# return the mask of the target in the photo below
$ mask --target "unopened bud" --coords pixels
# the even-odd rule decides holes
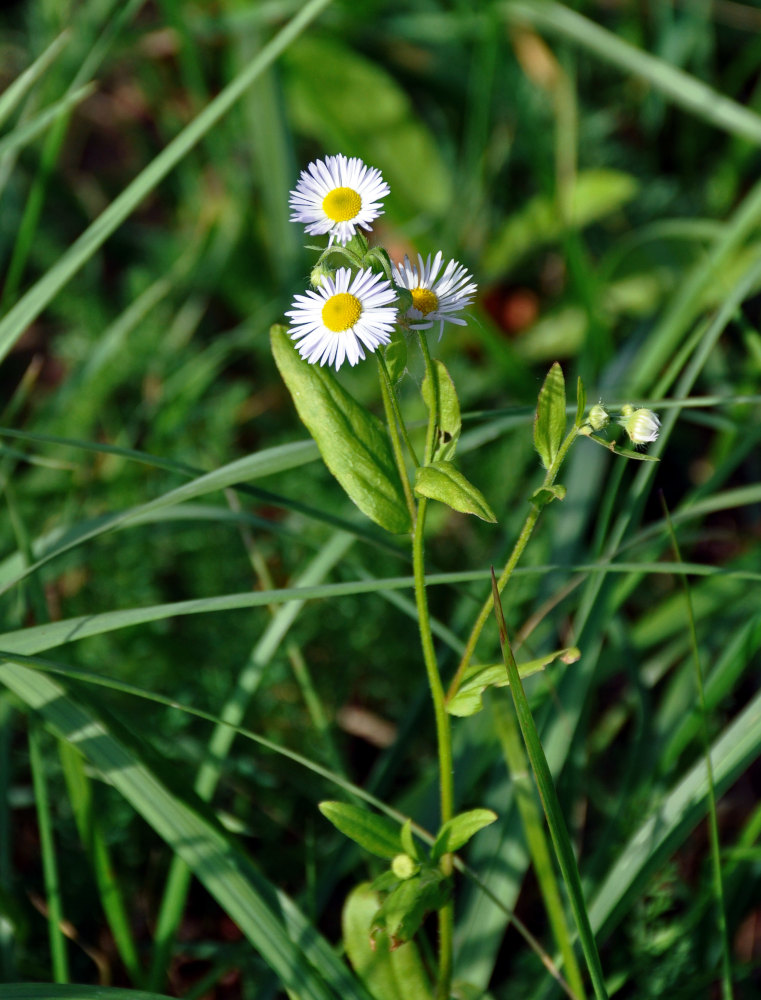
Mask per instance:
[[[657,415],[651,410],[644,408],[635,409],[631,404],[627,404],[622,408],[619,423],[623,426],[632,442],[637,445],[644,444],[655,441],[659,434],[660,421]]]
[[[327,277],[332,278],[334,275],[334,270],[325,264],[317,264],[312,270],[310,274],[310,283],[314,289],[318,289],[322,286],[323,280]]]
[[[412,857],[405,853],[401,853],[393,858],[391,864],[391,868],[395,876],[401,880],[406,880],[415,875],[419,867]]]
[[[588,417],[588,421],[593,431],[598,432],[606,427],[609,423],[609,415],[602,404],[595,404],[590,410]]]

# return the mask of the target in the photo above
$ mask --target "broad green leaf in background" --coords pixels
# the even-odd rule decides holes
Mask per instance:
[[[336,801],[324,801],[319,804],[320,812],[341,832],[371,853],[382,858],[391,859],[403,852],[399,826],[388,819],[355,805]]]
[[[444,214],[451,202],[452,188],[450,176],[433,135],[416,115],[412,101],[390,74],[356,50],[344,45],[335,37],[319,37],[313,34],[294,43],[283,56],[284,86],[291,119],[297,130],[318,140],[325,149],[360,156],[370,165],[381,168],[392,193],[388,208],[401,201],[407,210]]]
[[[387,895],[375,917],[373,923],[375,927],[385,931],[395,947],[411,940],[420,927],[427,913],[439,909],[445,905],[451,894],[452,888],[451,878],[445,876],[438,869],[426,868],[420,874],[402,882]]]
[[[414,942],[409,942],[392,950],[390,940],[386,934],[371,936],[373,919],[381,904],[381,898],[370,887],[368,883],[362,883],[353,890],[347,898],[342,915],[343,940],[347,955],[354,970],[376,1000],[432,1000],[432,991],[418,949]]]
[[[436,358],[433,362],[434,377],[437,383],[434,387],[426,372],[422,385],[422,397],[429,411],[436,410],[438,417],[433,457],[435,461],[447,461],[454,457],[461,429],[461,418],[459,402],[454,384],[446,368],[441,361]],[[439,407],[436,408],[436,397],[433,392],[437,393]]]
[[[450,461],[439,461],[417,468],[415,479],[415,495],[440,501],[456,511],[473,514],[486,521],[496,523],[497,518],[479,490],[469,482],[466,478]]]
[[[328,468],[360,510],[379,525],[394,533],[409,531],[409,516],[400,480],[387,435],[380,421],[355,400],[328,369],[307,363],[299,355],[284,326],[275,325],[271,330],[271,342],[276,364],[291,394],[300,418],[312,435]]]
[[[431,857],[433,861],[438,861],[444,854],[457,851],[463,846],[480,830],[497,820],[497,814],[491,810],[482,808],[468,811],[457,815],[443,824],[438,833],[431,850]]]
[[[565,224],[553,196],[537,195],[529,200],[517,213],[513,213],[485,250],[482,263],[482,273],[486,279],[504,275],[526,254],[543,245],[559,239],[564,231]],[[611,214],[635,197],[638,187],[637,179],[626,173],[605,168],[580,172],[574,185],[571,203],[571,224],[581,227]]]
[[[555,362],[548,373],[539,395],[534,427],[534,445],[540,456],[543,465],[547,470],[551,466],[560,448],[565,431],[566,421],[566,399],[563,373],[559,364]]]

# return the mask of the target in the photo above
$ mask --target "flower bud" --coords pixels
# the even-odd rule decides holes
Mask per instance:
[[[588,422],[594,432],[598,432],[603,429],[608,425],[610,419],[608,414],[602,404],[595,404],[590,410],[588,417]]]
[[[619,422],[626,431],[632,443],[638,445],[656,441],[659,432],[660,421],[657,415],[651,410],[644,408],[634,409],[631,404],[627,404],[622,408]]]
[[[393,858],[391,864],[391,868],[395,876],[401,880],[407,880],[417,873],[419,866],[407,853],[401,853]]]
[[[322,263],[316,265],[312,270],[310,274],[310,283],[313,288],[318,289],[321,287],[325,278],[333,278],[335,273],[334,269],[330,268],[326,264]]]

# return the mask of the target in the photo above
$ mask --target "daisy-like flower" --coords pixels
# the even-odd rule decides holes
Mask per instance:
[[[347,158],[343,153],[310,163],[301,174],[295,189],[290,193],[291,221],[304,223],[307,234],[330,234],[330,245],[335,240],[343,246],[353,237],[358,227],[369,230],[374,219],[382,213],[381,200],[390,190],[378,169],[366,166],[359,158]]]
[[[635,409],[630,403],[622,407],[619,422],[625,429],[632,443],[639,445],[655,441],[659,434],[660,421],[657,415],[651,410],[644,408]]]
[[[431,328],[436,322],[440,323],[439,339],[442,335],[445,320],[460,325],[466,325],[466,321],[453,315],[471,303],[477,287],[467,269],[456,261],[450,260],[439,277],[443,255],[440,250],[432,260],[430,254],[425,261],[419,253],[417,265],[412,264],[406,255],[403,264],[394,266],[393,275],[396,284],[411,291],[413,303],[402,318],[410,329],[423,330]]]
[[[337,371],[346,359],[353,366],[365,358],[364,348],[373,353],[380,345],[388,344],[396,319],[396,309],[392,304],[397,296],[388,280],[368,269],[358,272],[353,278],[349,268],[339,268],[333,278],[326,276],[317,290],[295,296],[292,309],[285,314],[291,319],[290,337],[296,342],[300,355],[311,364],[334,365]]]

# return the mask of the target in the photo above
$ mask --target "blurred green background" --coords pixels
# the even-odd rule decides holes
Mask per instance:
[[[559,359],[571,388],[581,374],[591,402],[650,404],[667,424],[654,473],[580,440],[564,475],[569,497],[547,511],[504,604],[515,633],[538,616],[523,658],[577,642],[585,668],[556,666],[529,688],[545,727],[589,897],[595,897],[636,832],[702,759],[685,597],[663,521],[662,495],[677,524],[683,559],[691,564],[698,647],[709,680],[709,735],[737,751],[720,782],[728,925],[739,998],[760,990],[759,717],[731,726],[758,697],[761,575],[761,298],[761,5],[727,0],[668,2],[334,2],[326,6],[159,182],[146,180],[124,222],[47,298],[40,284],[88,227],[306,5],[292,2],[28,0],[4,5],[0,23],[0,87],[8,88],[63,31],[60,50],[9,111],[0,142],[0,208],[2,476],[8,509],[0,524],[3,632],[111,610],[289,585],[340,526],[355,538],[329,576],[339,582],[410,574],[406,547],[363,521],[320,462],[311,462],[65,547],[66,539],[240,457],[306,437],[269,353],[268,331],[306,284],[313,258],[288,214],[288,193],[307,162],[330,152],[358,156],[381,170],[392,190],[374,236],[393,256],[441,249],[471,269],[480,291],[467,328],[450,328],[431,349],[449,366],[467,416],[459,460],[498,514],[497,529],[442,509],[431,510],[430,571],[484,570],[505,561],[540,477],[531,437],[532,410],[547,367]],[[311,682],[284,646],[260,662],[245,726],[344,773],[433,826],[435,805],[434,735],[408,590],[308,602],[289,633]],[[657,841],[609,909],[600,938],[604,967],[620,997],[711,997],[719,960],[703,807],[682,802],[679,822]],[[358,855],[346,858],[315,806],[336,791],[293,764],[238,740],[212,805],[273,883],[291,893],[331,940],[338,935],[341,898],[366,869]],[[176,616],[70,643],[61,655],[67,663],[217,715],[269,622],[263,609]],[[24,706],[2,694],[0,761],[6,798],[0,836],[3,977],[33,980],[51,977]],[[264,997],[276,988],[227,913],[194,886],[161,990],[185,996]],[[135,985],[99,908],[51,737],[45,737],[66,917],[78,939],[69,949],[73,981]],[[69,687],[187,796],[208,739],[209,723],[117,691],[71,680]],[[97,799],[143,968],[147,967],[170,852],[114,790],[98,784]],[[472,886],[465,886],[457,917],[461,976],[496,997],[552,995],[541,965]],[[500,807],[508,779],[489,710],[456,724],[460,804]],[[518,840],[504,827],[481,835],[470,862],[542,937],[546,920]],[[432,610],[443,625],[463,638],[487,588],[483,581],[431,589]],[[380,413],[374,364],[339,373],[348,390]],[[29,139],[24,126],[90,81],[96,85]],[[422,365],[413,355],[400,393],[413,418],[424,416],[417,391]],[[628,565],[606,575],[578,569],[611,558]],[[442,641],[440,661],[448,677],[457,659]],[[32,303],[29,323],[13,319],[17,303]],[[493,633],[482,658],[496,657]]]

